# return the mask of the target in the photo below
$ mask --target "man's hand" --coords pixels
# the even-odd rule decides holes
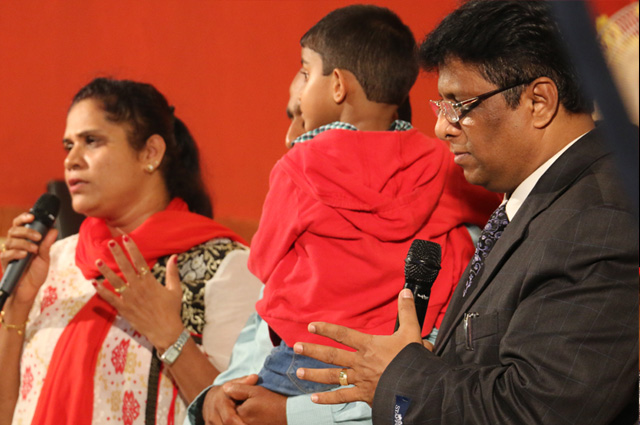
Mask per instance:
[[[243,400],[236,400],[228,396],[225,392],[222,386],[213,386],[207,393],[203,405],[202,414],[206,425],[246,425],[238,415],[236,409],[237,403]],[[255,385],[257,379],[257,375],[250,375],[229,381],[223,385],[228,385],[238,384]]]
[[[414,342],[422,343],[420,326],[416,315],[412,291],[405,289],[400,292],[398,307],[400,325],[397,332],[388,336],[375,336],[366,334],[341,326],[325,323],[312,323],[308,326],[310,332],[327,337],[355,349],[355,352],[309,343],[295,343],[294,351],[324,362],[345,367],[347,369],[311,369],[301,368],[296,372],[299,378],[321,383],[340,384],[340,374],[344,372],[342,384],[347,383],[353,387],[328,392],[313,394],[311,400],[320,404],[334,404],[358,401],[364,401],[371,405],[379,379],[386,368],[404,347]]]
[[[257,375],[251,375],[246,378],[254,378],[253,382],[248,380],[244,382],[230,381],[226,383],[222,386],[223,390],[227,397],[234,400],[239,403],[236,408],[237,414],[242,421],[241,423],[248,425],[287,425],[286,410],[286,396],[275,393],[263,387],[255,385],[257,379]]]

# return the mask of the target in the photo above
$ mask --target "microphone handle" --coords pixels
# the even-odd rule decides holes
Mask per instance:
[[[0,310],[2,310],[6,300],[10,295],[24,272],[30,264],[33,256],[33,253],[28,253],[26,257],[18,260],[14,260],[10,261],[0,283]],[[31,228],[39,232],[44,237],[50,228],[39,221],[35,221],[24,226],[30,228]]]
[[[407,288],[411,290],[413,294],[417,317],[419,322],[420,329],[422,330],[425,318],[429,300],[430,296],[431,285],[426,284],[422,285],[419,283],[409,281],[405,283],[404,288]],[[398,331],[399,325],[399,317],[397,317],[395,328],[394,327],[394,332]]]

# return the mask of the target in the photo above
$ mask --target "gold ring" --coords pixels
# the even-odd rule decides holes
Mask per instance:
[[[118,288],[114,288],[114,289],[116,293],[121,294],[126,290],[128,289],[128,285],[124,285]]]
[[[6,245],[5,243],[1,243],[0,246],[0,252],[4,253],[6,250]]]
[[[342,369],[339,374],[339,382],[341,386],[345,386],[349,385],[348,380],[347,373],[347,369]]]
[[[149,273],[150,271],[148,267],[146,266],[144,266],[139,269],[138,277],[142,277]]]

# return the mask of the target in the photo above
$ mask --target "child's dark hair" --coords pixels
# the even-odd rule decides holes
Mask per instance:
[[[180,197],[187,203],[190,211],[209,217],[213,216],[212,204],[202,180],[198,149],[195,142],[185,124],[174,115],[174,108],[169,105],[165,97],[152,85],[128,80],[119,80],[107,78],[96,78],[79,90],[72,100],[71,107],[81,100],[94,99],[100,101],[108,119],[113,122],[128,124],[128,141],[134,150],[141,151],[149,137],[155,134],[159,135],[164,139],[166,146],[165,154],[158,168],[162,175],[171,198]]]
[[[414,37],[411,31],[399,18],[395,13],[386,8],[370,5],[352,5],[330,12],[309,30],[301,39],[301,45],[318,53],[323,58],[323,75],[328,75],[335,69],[343,69],[352,72],[363,88],[368,100],[381,103],[400,105],[404,102],[416,80],[419,70],[417,59],[417,49]]]
[[[426,70],[431,71],[444,64],[451,58],[456,58],[471,65],[475,65],[485,79],[499,87],[503,87],[545,76],[553,80],[558,88],[559,100],[567,111],[575,113],[593,112],[593,104],[584,96],[576,73],[570,61],[556,24],[553,19],[547,2],[508,0],[501,1],[485,0],[473,0],[464,4],[445,18],[425,39],[420,48],[420,63]],[[517,107],[524,85],[502,93],[511,108]]]

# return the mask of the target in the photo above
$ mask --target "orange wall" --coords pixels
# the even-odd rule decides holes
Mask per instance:
[[[63,152],[61,142],[68,105],[73,94],[93,77],[105,75],[147,81],[157,86],[176,107],[176,112],[191,129],[201,149],[206,179],[214,198],[217,217],[258,220],[268,185],[269,170],[285,151],[284,136],[288,123],[285,114],[289,82],[299,67],[299,37],[315,22],[332,9],[356,2],[335,0],[118,0],[112,1],[80,0],[0,1],[0,206],[16,206],[28,208],[43,191],[48,180],[62,177]],[[456,4],[456,0],[382,0],[371,2],[393,8],[413,30],[419,40]],[[421,76],[412,93],[414,124],[428,134],[433,134],[434,118],[427,105],[427,99],[437,97],[434,77]],[[606,12],[611,13],[630,1],[624,0],[600,0]]]

